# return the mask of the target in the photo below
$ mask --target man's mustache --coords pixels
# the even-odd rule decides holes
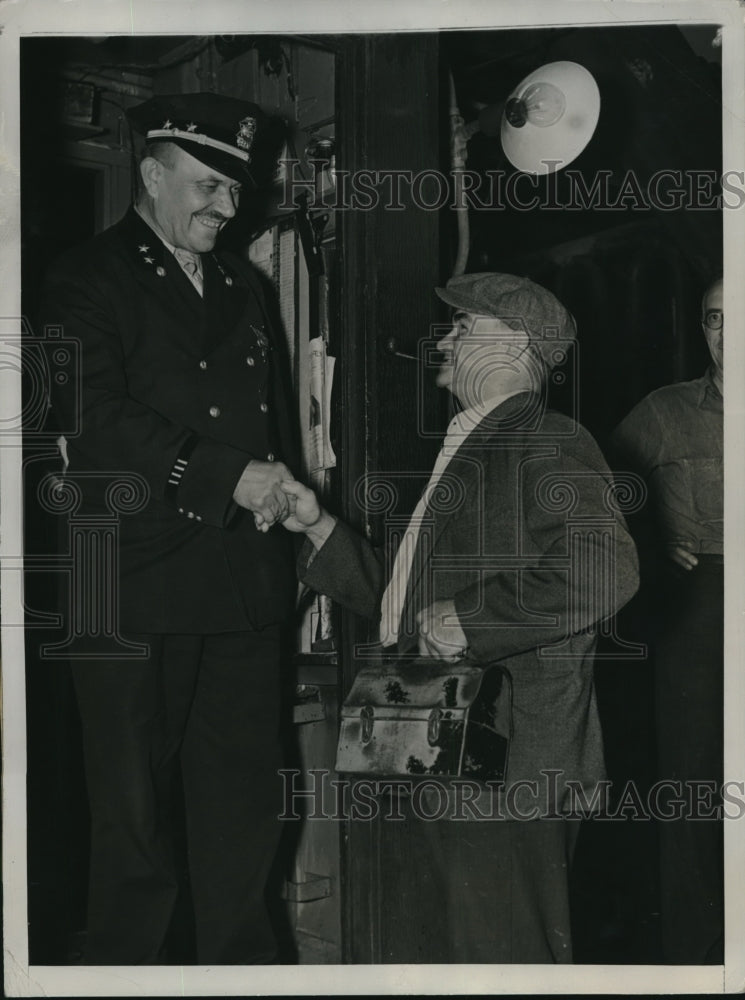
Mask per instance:
[[[207,219],[211,221],[220,222],[225,222],[229,221],[227,217],[222,216],[221,214],[207,213],[197,213],[196,217],[200,219]]]

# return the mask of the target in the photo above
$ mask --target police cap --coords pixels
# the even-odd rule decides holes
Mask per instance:
[[[149,142],[165,141],[174,143],[208,166],[236,180],[243,181],[247,178],[257,184],[261,166],[265,167],[267,144],[275,141],[277,124],[254,103],[208,92],[173,95],[158,95],[128,111],[128,117],[132,125]]]

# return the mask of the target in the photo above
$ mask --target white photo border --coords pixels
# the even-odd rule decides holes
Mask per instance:
[[[371,994],[701,993],[738,992],[745,988],[745,895],[745,820],[725,823],[726,928],[725,967],[617,966],[456,966],[378,965],[272,967],[61,967],[28,965],[26,858],[26,746],[23,629],[12,624],[23,620],[22,582],[17,560],[22,538],[21,437],[4,439],[0,452],[0,586],[2,595],[3,721],[3,856],[5,991],[8,996],[53,996]],[[421,0],[381,0],[364,6],[338,0],[317,0],[312,4],[277,0],[267,3],[221,0],[202,5],[183,0],[0,0],[0,318],[0,337],[19,332],[20,302],[20,136],[19,45],[22,38],[37,35],[204,35],[272,32],[297,34],[392,31],[452,30],[541,26],[608,26],[631,24],[718,24],[722,26],[723,110],[723,170],[742,170],[745,165],[745,7],[730,0],[674,0],[670,2],[594,0],[558,3],[547,0],[478,0],[438,3]],[[726,623],[725,780],[742,781],[745,769],[745,517],[741,506],[745,490],[745,384],[745,337],[728,339],[725,405],[725,617]],[[745,330],[745,208],[724,211],[725,308],[730,330]],[[20,374],[0,365],[0,421],[21,412]]]

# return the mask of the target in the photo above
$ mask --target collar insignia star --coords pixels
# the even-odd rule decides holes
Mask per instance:
[[[144,259],[146,263],[151,264],[154,262],[154,259],[150,257],[145,257]]]
[[[189,132],[195,132],[197,128],[197,124],[193,122],[191,122],[186,126],[186,130]]]
[[[143,244],[138,247],[139,252],[143,253],[147,253],[150,249],[149,246]]]
[[[165,129],[170,129],[173,127],[171,122],[169,118],[163,123],[162,128]]]

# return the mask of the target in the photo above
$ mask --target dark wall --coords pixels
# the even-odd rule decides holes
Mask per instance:
[[[541,65],[558,60],[577,61],[592,72],[600,89],[601,107],[598,127],[587,147],[566,170],[547,178],[522,178],[520,200],[538,199],[540,207],[524,211],[497,192],[491,206],[471,210],[472,247],[467,270],[501,270],[529,275],[557,293],[578,320],[580,416],[600,440],[644,394],[663,384],[700,375],[708,360],[698,317],[701,294],[722,265],[722,210],[716,203],[721,168],[722,114],[720,65],[697,55],[676,26],[637,27],[539,29],[443,34],[443,56],[453,66],[459,104],[466,120],[475,119],[480,106],[503,102],[522,79]],[[499,140],[478,132],[469,143],[468,167],[486,177],[491,170],[507,185],[517,173],[503,154]],[[601,193],[588,209],[578,202],[570,174],[578,175],[587,191],[602,177]],[[677,187],[684,193],[669,200],[664,195]],[[664,170],[671,173],[655,188],[655,179]]]

